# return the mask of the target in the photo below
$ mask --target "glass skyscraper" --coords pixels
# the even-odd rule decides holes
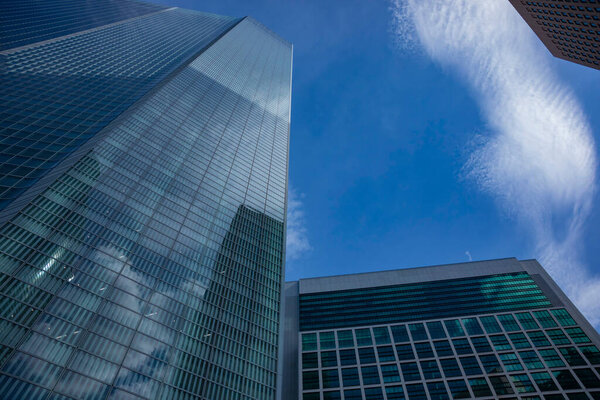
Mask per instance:
[[[0,117],[0,399],[274,399],[277,380],[281,294],[283,274],[292,51],[291,45],[251,18],[233,18],[125,0],[19,0],[0,3],[1,57]]]
[[[600,336],[535,260],[520,261],[513,258],[460,264],[307,279],[285,283],[285,328],[282,399],[319,400],[445,400],[454,399],[559,400],[600,399]]]

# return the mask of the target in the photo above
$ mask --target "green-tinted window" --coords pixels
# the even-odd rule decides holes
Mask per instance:
[[[497,351],[508,350],[512,349],[512,348],[505,335],[501,334],[502,335],[498,335],[490,336],[490,340],[491,340],[494,347]]]
[[[526,393],[535,392],[535,388],[529,378],[526,374],[520,374],[516,375],[510,375],[512,381],[515,386],[517,393]]]
[[[529,331],[531,332],[527,332],[527,334],[534,345],[536,347],[544,347],[549,346],[551,345],[545,335],[542,331]]]
[[[303,389],[306,390],[315,389],[319,389],[319,378],[318,371],[303,371],[302,375]]]
[[[440,362],[443,371],[446,378],[452,377],[461,376],[462,374],[457,362],[454,358],[449,358],[451,359],[441,359]]]
[[[508,334],[509,337],[515,349],[531,348],[532,347],[528,340],[527,339],[524,333],[519,332],[517,333],[512,333]]]
[[[472,354],[473,352],[468,340],[465,338],[461,338],[463,339],[452,339],[453,344],[456,352],[459,355]]]
[[[341,400],[341,395],[340,391],[325,391],[327,392],[323,392],[323,400]]]
[[[335,338],[333,330],[328,332],[323,332],[319,333],[320,343],[321,350],[332,349],[336,347],[335,344]]]
[[[537,329],[540,327],[539,326],[533,317],[529,312],[520,312],[522,313],[517,313],[515,314],[517,318],[517,319],[521,325],[525,330],[533,329]]]
[[[461,357],[460,360],[464,372],[466,376],[478,375],[482,374],[481,368],[480,368],[476,358],[471,356],[472,357]]]
[[[600,380],[591,369],[587,368],[581,369],[575,369],[574,371],[577,376],[586,389],[595,389],[600,388]]]
[[[304,400],[320,400],[320,393],[318,392],[314,392],[310,393],[304,393],[302,397],[303,399]]]
[[[344,399],[347,400],[363,400],[362,391],[359,389],[353,389],[351,390],[344,390]]]
[[[380,346],[376,348],[378,349],[377,350],[380,362],[395,361],[395,355],[392,346]]]
[[[382,364],[381,369],[382,377],[385,384],[390,383],[399,382],[400,378],[398,368],[396,364],[390,364],[388,365],[383,365]]]
[[[387,327],[375,327],[374,329],[373,327],[373,332],[375,339],[376,344],[379,345],[390,344],[391,342],[389,332]]]
[[[424,389],[423,385],[419,383],[420,384],[411,384],[406,386],[407,393],[410,400],[427,400],[427,396]]]
[[[410,341],[407,330],[405,325],[394,325],[396,326],[391,326],[391,329],[393,337],[395,343],[401,343],[408,342]]]
[[[380,380],[377,366],[367,366],[361,368],[362,377],[364,385],[379,384]]]
[[[564,363],[558,354],[554,349],[542,349],[544,350],[539,350],[539,352],[544,361],[549,368],[558,367],[564,367],[565,365]]]
[[[590,343],[590,341],[589,337],[585,334],[581,328],[577,327],[572,327],[574,328],[565,328],[565,330],[569,336],[570,336],[574,343],[578,344],[585,343]]]
[[[499,356],[503,363],[505,368],[508,372],[516,371],[520,371],[524,369],[523,368],[519,360],[518,359],[516,354],[512,353],[503,353],[505,354],[500,354]]]
[[[550,330],[547,330],[546,333],[550,338],[555,345],[559,345],[570,344],[570,342],[566,335],[559,329],[554,329]]]
[[[434,360],[431,360],[427,361],[421,361],[420,363],[421,367],[424,377],[424,379],[434,379],[441,378],[441,374],[438,366],[436,361]]]
[[[447,340],[441,340],[443,341],[438,341],[434,342],[434,346],[438,357],[449,356],[454,355],[454,353],[450,344]]]
[[[372,339],[370,329],[366,328],[368,329],[358,329],[355,331],[357,344],[359,346],[363,346],[372,345]]]
[[[428,382],[427,387],[431,400],[448,400],[449,398],[447,391],[443,382]]]
[[[396,345],[396,350],[400,361],[405,360],[410,360],[415,358],[415,356],[411,345],[409,344],[399,344],[401,345]]]
[[[321,353],[321,363],[322,367],[333,367],[337,366],[337,358],[336,351],[327,351]]]
[[[492,349],[489,342],[486,337],[482,336],[480,337],[475,337],[471,338],[472,343],[473,341],[473,346],[474,346],[477,353],[481,353],[490,352],[492,351]]]
[[[429,334],[432,339],[439,339],[447,337],[442,324],[442,323],[438,321],[433,321],[435,322],[428,322],[426,323]]]
[[[355,350],[353,349],[348,349],[344,350],[340,350],[339,352],[340,358],[340,364],[343,366],[356,364],[356,357]]]
[[[468,380],[474,395],[477,397],[492,396],[492,393],[485,379],[483,378],[473,378],[475,379],[470,379]]]
[[[534,311],[533,313],[536,318],[543,328],[552,328],[557,326],[556,322],[554,320],[550,314],[547,310],[542,310],[540,311]]]
[[[354,347],[354,341],[353,334],[351,330],[346,330],[342,331],[337,331],[338,343],[339,347],[342,348]]]
[[[541,361],[537,355],[534,351],[520,351],[519,354],[521,358],[527,369],[537,369],[544,368],[544,367]]]
[[[483,331],[477,319],[478,318],[463,318],[462,322],[466,330],[469,335],[476,335],[483,334]]]
[[[518,324],[514,318],[511,314],[507,314],[503,315],[499,315],[498,318],[503,327],[505,331],[509,332],[513,331],[517,331],[521,330]]]
[[[561,326],[571,326],[576,325],[576,323],[570,315],[565,309],[557,309],[553,310],[550,311],[553,315],[558,321]]]
[[[494,354],[488,354],[490,355],[486,355],[480,356],[480,360],[486,373],[494,373],[501,372],[503,371],[497,358]]]
[[[586,365],[586,362],[576,349],[577,348],[571,347],[567,347],[565,348],[561,348],[559,349],[564,358],[570,366],[577,366]]]
[[[357,368],[343,368],[342,371],[342,377],[343,385],[344,387],[359,386],[360,384],[359,376]]]
[[[316,333],[311,333],[309,334],[303,334],[302,337],[302,350],[305,351],[316,350],[317,348],[317,338]]]
[[[323,388],[336,388],[340,386],[339,383],[338,369],[329,369],[327,370],[322,370],[322,378]]]
[[[318,366],[318,353],[314,352],[316,353],[303,353],[302,356],[302,368],[304,369],[317,368]]]
[[[419,380],[421,379],[417,364],[415,363],[402,363],[401,366],[402,373],[403,375],[404,381],[412,381]]]
[[[502,331],[502,330],[500,326],[496,320],[494,316],[487,316],[483,317],[480,317],[480,319],[486,332],[486,333],[491,334],[498,333]]]
[[[374,350],[373,348],[360,348],[358,349],[359,355],[359,359],[361,364],[366,364],[375,363],[376,361]]]
[[[465,336],[465,334],[458,320],[448,320],[444,322],[447,330],[450,337],[454,337]]]
[[[570,371],[566,370],[560,370],[558,371],[552,371],[553,375],[560,385],[564,390],[579,389],[580,387],[576,380],[573,376]]]
[[[493,388],[497,395],[513,394],[514,392],[508,380],[505,376],[493,376],[489,378]]]
[[[365,388],[365,398],[371,400],[384,400],[383,395],[381,388],[377,387],[374,387],[370,388]]]
[[[600,351],[596,346],[592,345],[588,346],[584,346],[578,347],[591,364],[600,364]]]
[[[580,392],[577,392],[573,393],[567,393],[567,396],[569,400],[587,400],[589,399],[586,393]],[[596,397],[598,397],[597,393],[591,393],[592,395],[596,395]]]
[[[434,357],[433,349],[432,348],[429,342],[421,342],[419,343],[415,343],[415,349],[419,358],[429,358]]]
[[[405,400],[404,391],[402,386],[398,385],[399,386],[389,386],[385,388],[386,393],[387,397],[388,400]]]
[[[413,340],[413,341],[426,340],[428,339],[426,331],[424,325],[421,323],[416,323],[414,324],[410,324],[408,325],[411,336]]]
[[[453,380],[447,382],[453,399],[457,399],[470,398],[471,396],[464,380]]]
[[[532,373],[531,376],[541,392],[554,391],[559,389],[554,382],[550,374],[546,372],[538,372],[536,373]]]

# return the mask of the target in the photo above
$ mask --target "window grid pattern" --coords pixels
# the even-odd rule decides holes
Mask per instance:
[[[291,68],[291,46],[251,19],[246,18],[110,128],[101,142],[0,229],[0,392],[11,398],[244,399],[275,399],[279,315],[284,241],[284,221]]]
[[[333,369],[330,362],[327,367],[316,363],[300,365],[300,398],[321,400],[322,385],[317,378],[308,387],[304,385],[312,374],[318,378],[318,370],[327,369],[329,379],[333,380],[337,369],[347,376],[354,370],[354,378],[345,382],[341,379],[339,386],[335,388],[341,399],[369,399],[366,388],[381,387],[384,399],[458,399],[463,398],[540,399],[569,399],[573,398],[596,399],[600,396],[600,351],[587,337],[579,338],[580,333],[567,334],[569,329],[580,329],[570,317],[561,321],[553,319],[548,310],[553,314],[568,315],[565,309],[547,309],[545,313],[537,313],[538,319],[530,311],[513,314],[500,314],[441,321],[427,321],[408,324],[354,329],[355,334],[359,330],[363,338],[372,330],[371,343],[363,340],[363,347],[347,341],[336,346],[339,354],[351,352],[380,354],[377,350],[382,347],[375,340],[375,330],[389,329],[393,347],[396,351],[396,360],[365,359],[366,363],[361,362],[361,357],[343,357],[347,362]],[[546,332],[558,328],[568,339],[568,343],[558,345],[550,342],[533,341],[527,348],[515,346],[508,338],[511,334],[518,334],[528,338],[533,331],[546,336]],[[331,331],[300,332],[303,348],[299,349],[301,358],[311,358],[321,350],[317,345],[316,337]],[[419,332],[410,325],[421,325],[429,328],[425,338],[416,335],[392,334],[396,332]],[[495,346],[492,337],[505,336],[508,347]],[[478,324],[478,319],[484,330],[468,333],[469,327]],[[374,384],[375,367],[379,367],[382,382]],[[458,349],[455,343],[456,339],[465,341],[471,350],[465,351],[462,343]],[[366,367],[371,367],[367,380],[359,371]],[[423,352],[419,355],[419,348],[433,348],[435,353]],[[509,322],[501,328],[500,320],[509,321],[519,321],[516,326]],[[541,319],[545,319],[544,324],[554,328],[542,328]],[[481,346],[485,342],[489,345]]]

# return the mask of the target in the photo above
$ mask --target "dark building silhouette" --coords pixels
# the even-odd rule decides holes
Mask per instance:
[[[536,1],[510,0],[510,2],[552,54],[556,57],[600,70],[600,3],[596,0],[566,0]]]

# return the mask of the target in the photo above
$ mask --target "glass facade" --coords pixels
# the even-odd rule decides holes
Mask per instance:
[[[122,17],[107,16],[103,23],[118,22],[88,32],[60,38],[3,55],[9,66],[2,86],[4,103],[14,108],[2,110],[2,176],[7,177],[4,200],[13,201],[47,172],[61,161],[72,156],[93,137],[93,144],[0,228],[0,397],[36,399],[275,399],[280,301],[284,258],[285,208],[290,110],[291,46],[251,18],[241,20],[173,9],[143,14],[135,9]],[[44,11],[40,18],[55,18]]]

